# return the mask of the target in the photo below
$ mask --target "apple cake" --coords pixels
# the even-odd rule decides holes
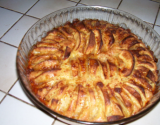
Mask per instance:
[[[32,48],[29,54],[27,68],[27,76],[31,86],[32,90],[42,103],[54,111],[60,114],[74,119],[93,122],[107,122],[114,121],[129,117],[137,113],[146,106],[153,96],[156,90],[156,83],[158,80],[158,73],[156,64],[157,60],[154,56],[152,51],[134,34],[129,29],[125,29],[117,25],[110,24],[106,21],[93,19],[86,19],[81,21],[76,19],[72,22],[68,22],[63,25],[53,29],[54,30],[48,32],[46,36],[36,43]]]

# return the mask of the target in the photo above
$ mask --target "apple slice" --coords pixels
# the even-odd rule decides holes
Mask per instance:
[[[121,64],[119,65],[120,71],[121,76],[124,76],[125,77],[130,75],[133,69],[135,63],[134,58],[130,51],[124,50],[122,50],[119,55],[119,59],[122,61],[118,64]]]

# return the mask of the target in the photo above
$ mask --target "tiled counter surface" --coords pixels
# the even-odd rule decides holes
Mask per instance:
[[[16,72],[16,56],[17,48],[22,38],[29,28],[37,21],[41,18],[50,13],[59,9],[60,9],[72,6],[95,5],[105,6],[119,9],[130,13],[140,18],[146,22],[152,27],[160,34],[160,4],[156,2],[153,2],[149,0],[69,0],[10,0],[0,0],[0,125],[58,125],[62,125],[66,124],[59,121],[35,107],[33,103],[29,100],[21,88],[18,76]],[[144,125],[142,124],[149,125],[159,125],[160,123],[159,117],[160,109],[160,103],[149,113],[142,118],[129,124],[131,125]]]

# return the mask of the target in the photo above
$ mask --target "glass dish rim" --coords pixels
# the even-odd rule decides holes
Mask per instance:
[[[124,14],[131,16],[135,19],[139,21],[143,24],[147,25],[149,28],[155,35],[159,40],[160,38],[160,37],[158,33],[149,25],[145,22],[139,18],[127,12],[117,9],[109,7],[97,6],[75,6],[73,7],[69,7],[58,10],[51,13],[45,16],[32,25],[25,34],[20,43],[18,47],[16,59],[16,63],[18,75],[21,82],[20,82],[23,89],[27,95],[34,103],[34,104],[42,109],[43,109],[55,117],[59,117],[72,122],[83,124],[98,124],[96,125],[103,124],[122,124],[131,122],[130,119],[133,121],[137,119],[138,119],[146,114],[159,102],[160,98],[160,95],[159,97],[155,102],[146,109],[142,111],[141,112],[131,116],[127,118],[124,118],[120,120],[111,122],[91,122],[78,120],[64,116],[55,112],[47,107],[42,103],[35,98],[27,88],[23,82],[23,80],[19,69],[18,54],[19,51],[21,47],[21,45],[25,37],[33,27],[37,25],[40,21],[45,19],[49,16],[53,14],[53,15],[59,12],[62,12],[66,10],[71,10],[77,8],[93,8],[109,10],[118,11]]]

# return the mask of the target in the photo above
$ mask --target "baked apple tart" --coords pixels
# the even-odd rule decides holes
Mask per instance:
[[[156,83],[158,80],[158,75],[156,63],[157,61],[154,57],[152,51],[134,34],[129,29],[125,29],[117,25],[110,24],[106,21],[91,19],[86,19],[82,21],[77,19],[72,22],[68,22],[63,25],[58,27],[47,33],[47,35],[34,45],[29,54],[27,69],[27,76],[30,82],[33,91],[42,103],[43,102],[47,107],[60,114],[74,119],[93,122],[107,122],[114,121],[129,117],[137,113],[146,106],[153,96],[156,90]]]

